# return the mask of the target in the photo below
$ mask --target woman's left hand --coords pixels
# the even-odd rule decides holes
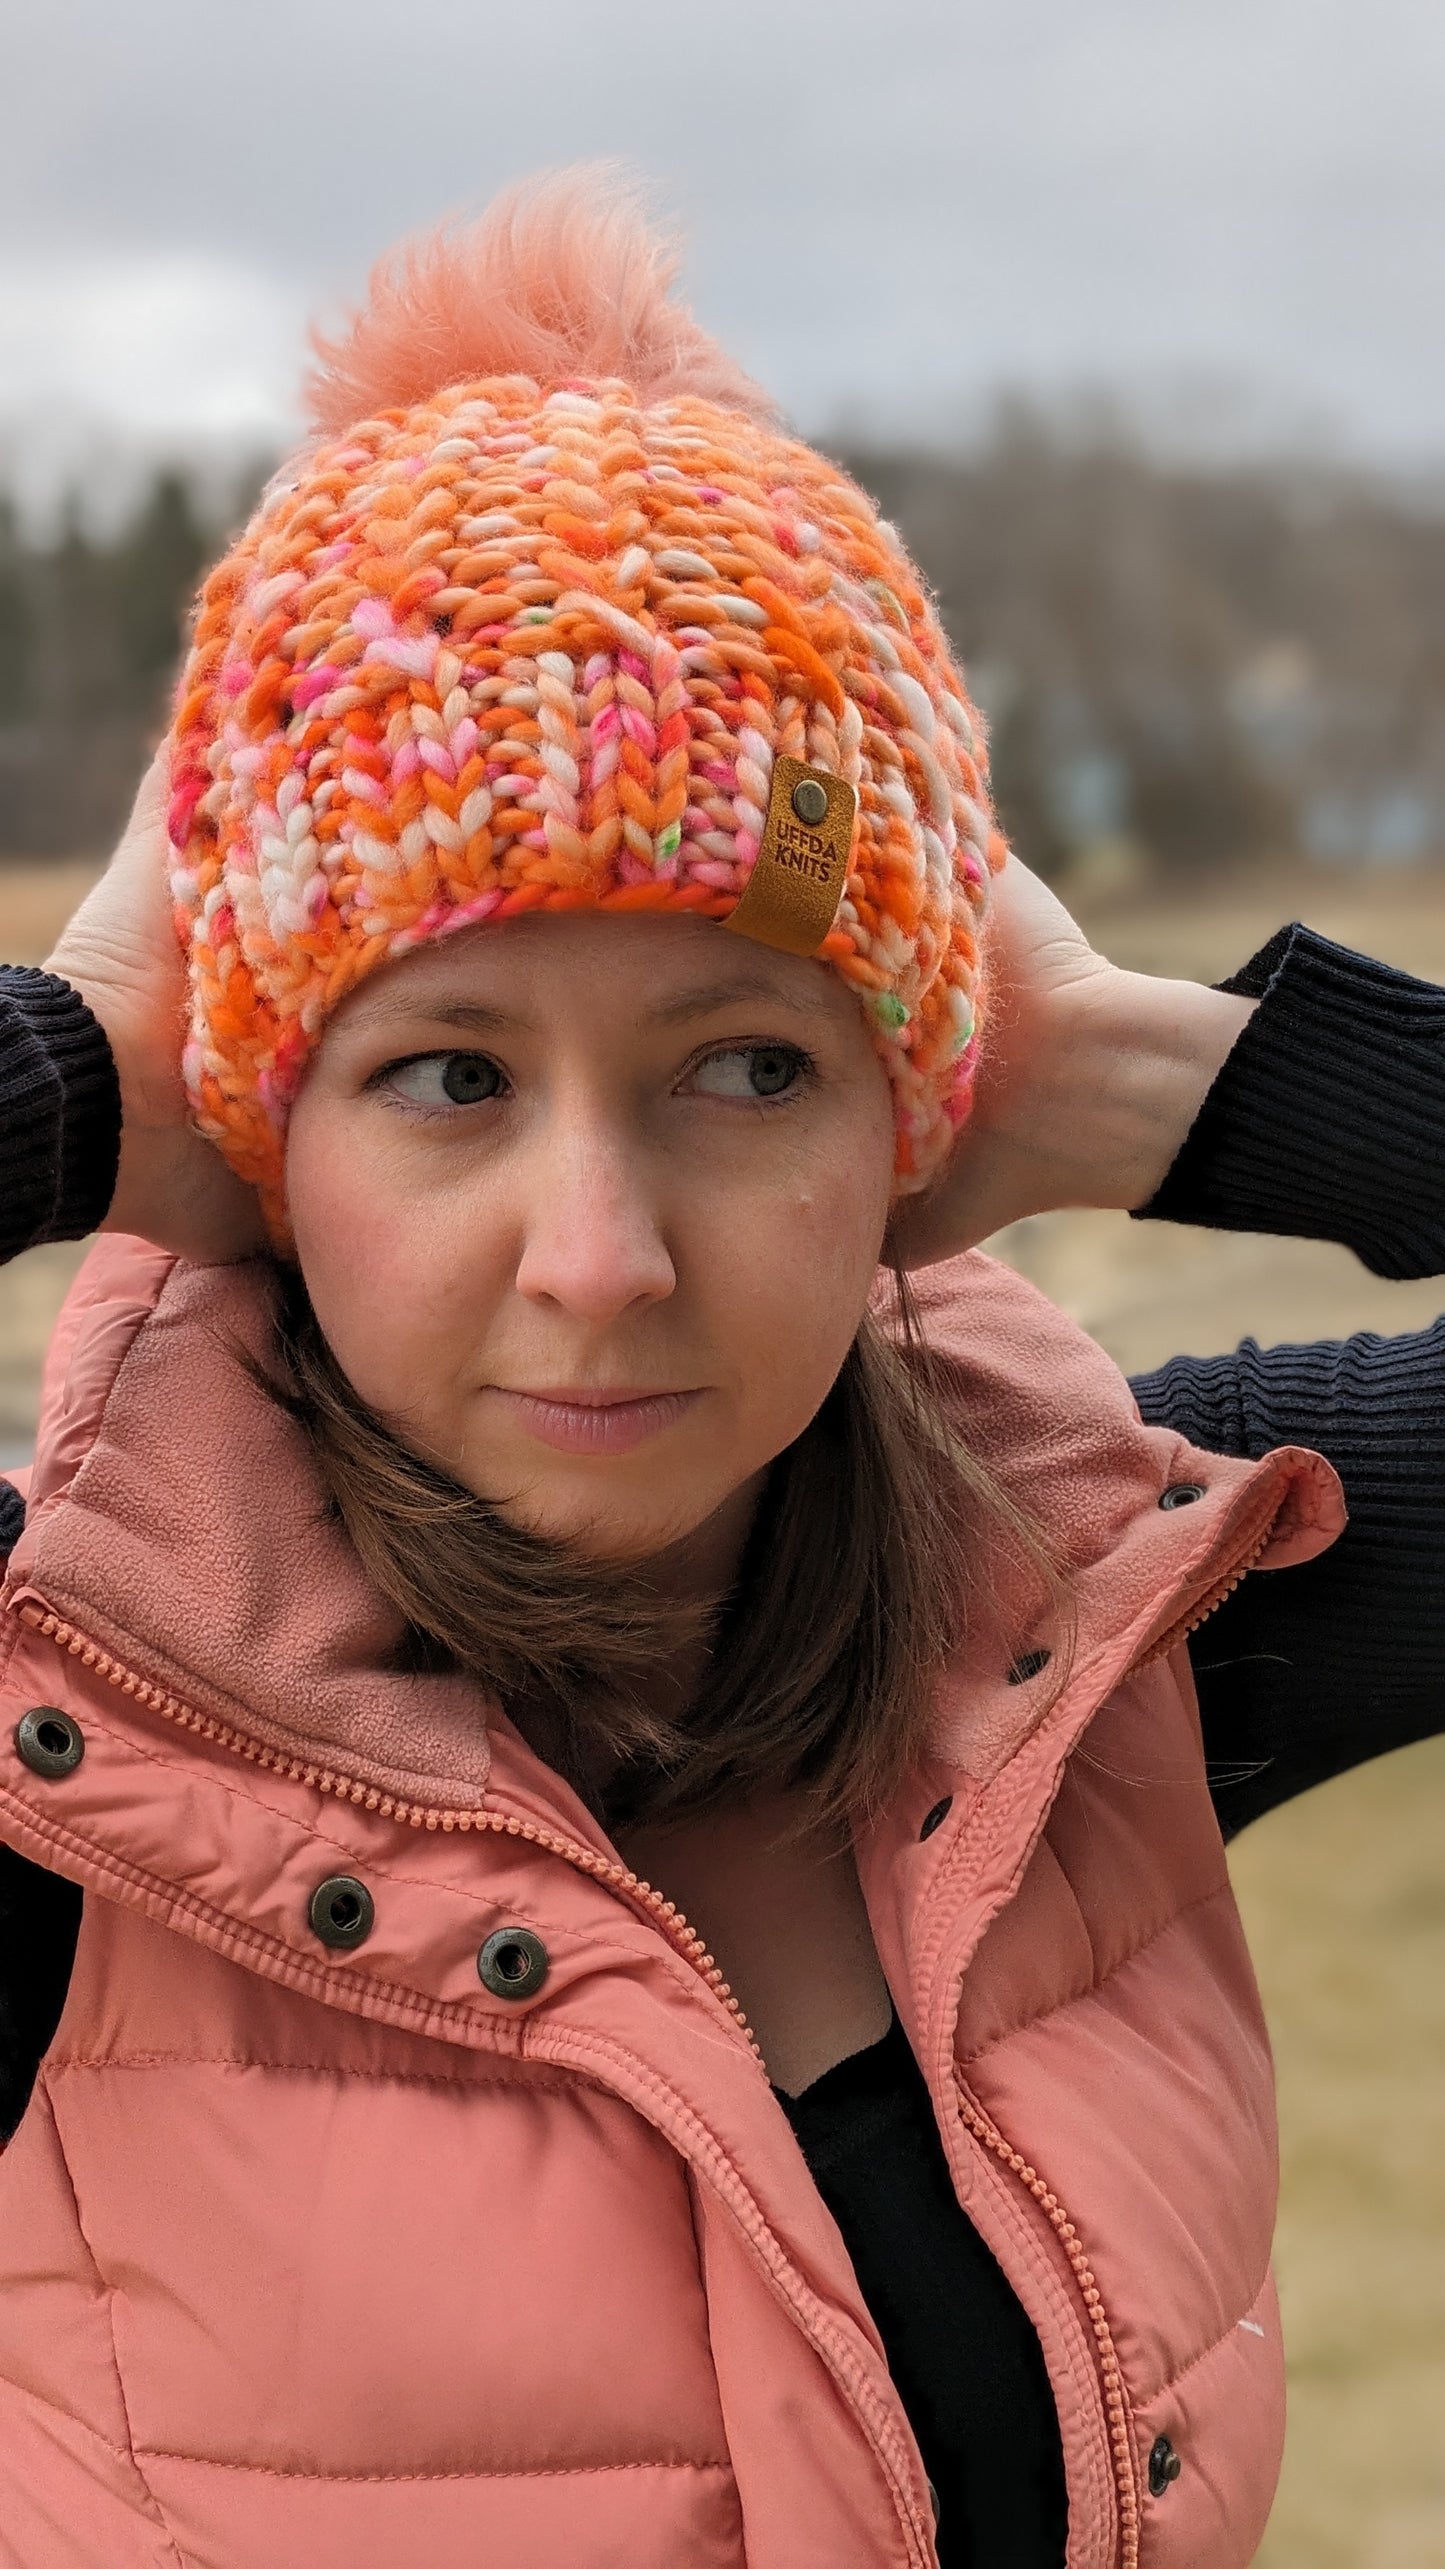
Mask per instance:
[[[1255,1003],[1196,984],[1125,971],[1097,952],[1056,895],[1013,856],[995,880],[986,954],[987,988],[975,1102],[945,1167],[925,1193],[901,1200],[890,1224],[887,1252],[912,1269],[955,1255],[1024,1215],[1072,1205],[1135,1209],[1155,1194]]]

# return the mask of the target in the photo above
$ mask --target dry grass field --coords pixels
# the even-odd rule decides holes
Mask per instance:
[[[1260,1824],[1239,1842],[1233,1864],[1269,2007],[1279,2061],[1285,2168],[1279,2262],[1291,2356],[1291,2437],[1283,2487],[1260,2559],[1265,2569],[1445,2569],[1445,1739],[1379,1762]],[[1440,1287],[1379,1283],[1342,1250],[1133,1225],[1113,1215],[1065,1214],[1019,1224],[997,1244],[1131,1369],[1178,1351],[1215,1352],[1252,1333],[1268,1341],[1372,1328],[1400,1332],[1435,1318]],[[1327,933],[1445,981],[1445,874],[1395,880],[1325,876],[1239,887],[1204,906],[1186,899],[1121,902],[1091,915],[1096,940],[1122,963],[1213,979],[1243,960],[1284,917],[1303,916]],[[22,1450],[31,1429],[39,1349],[78,1252],[40,1251],[0,1273],[0,1449]],[[0,868],[0,955],[37,960],[86,878],[84,868]]]

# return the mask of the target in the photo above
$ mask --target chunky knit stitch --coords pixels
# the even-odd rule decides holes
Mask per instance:
[[[503,200],[468,240],[444,234],[374,280],[371,305],[323,376],[315,404],[325,431],[279,478],[204,589],[176,710],[171,824],[178,923],[190,955],[193,1007],[186,1075],[199,1122],[278,1213],[286,1112],[328,1015],[367,972],[418,943],[482,921],[579,908],[730,917],[756,862],[776,758],[784,753],[844,779],[859,795],[847,884],[819,954],[857,990],[895,1090],[899,1190],[925,1184],[967,1109],[980,1015],[980,935],[990,872],[1004,856],[990,806],[981,731],[925,587],[893,531],[841,468],[774,425],[766,401],[665,294],[669,263],[633,213],[584,173]],[[563,377],[498,371],[521,347]]]

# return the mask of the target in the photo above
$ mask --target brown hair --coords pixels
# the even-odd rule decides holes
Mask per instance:
[[[981,1545],[996,1570],[1002,1547],[1057,1603],[1057,1580],[1037,1533],[947,1425],[905,1277],[896,1275],[896,1328],[865,1318],[829,1394],[805,1431],[774,1461],[733,1589],[711,1610],[661,1594],[646,1561],[598,1564],[577,1548],[524,1531],[412,1448],[360,1399],[332,1355],[297,1275],[284,1275],[277,1331],[283,1378],[267,1385],[305,1428],[332,1501],[370,1577],[405,1617],[411,1663],[471,1671],[595,1809],[613,1825],[681,1816],[764,1787],[795,1793],[800,1824],[855,1823],[882,1808],[922,1753],[936,1674],[987,1607],[969,1568]],[[666,1672],[687,1651],[701,1654],[701,1678],[690,1698],[669,1708]]]

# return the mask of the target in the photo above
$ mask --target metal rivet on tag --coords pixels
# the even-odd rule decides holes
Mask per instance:
[[[846,890],[858,805],[858,791],[841,777],[781,753],[775,759],[766,814],[754,866],[736,907],[724,923],[728,928],[774,949],[806,956],[817,954],[834,926]]]

